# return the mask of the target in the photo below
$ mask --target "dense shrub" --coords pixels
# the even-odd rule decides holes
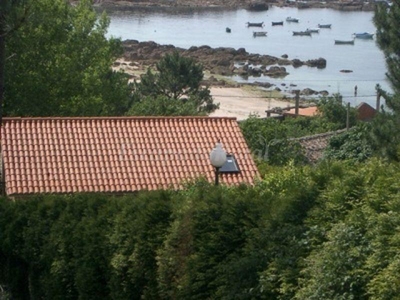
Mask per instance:
[[[297,167],[293,165],[270,168],[264,179],[251,186],[215,186],[203,181],[194,182],[181,191],[142,192],[121,197],[91,194],[37,196],[17,201],[0,199],[0,286],[16,299],[40,298],[47,299],[292,299],[395,299],[400,291],[398,268],[400,253],[400,241],[398,230],[400,224],[399,165],[370,160],[362,165],[352,162],[324,162],[315,167]]]

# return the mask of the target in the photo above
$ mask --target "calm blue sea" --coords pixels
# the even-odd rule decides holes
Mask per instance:
[[[171,44],[178,47],[187,48],[194,46],[200,46],[244,48],[250,53],[266,54],[279,57],[286,53],[290,59],[297,58],[302,60],[315,59],[323,56],[327,61],[327,67],[323,69],[304,67],[297,68],[287,67],[289,75],[282,79],[273,79],[269,77],[260,77],[244,79],[240,77],[233,77],[237,82],[246,82],[263,81],[273,83],[289,93],[291,89],[311,88],[319,91],[326,90],[331,93],[341,93],[346,101],[354,105],[365,102],[375,106],[376,97],[375,86],[379,84],[390,92],[390,86],[385,76],[386,68],[383,54],[376,44],[374,40],[356,40],[354,45],[334,45],[334,39],[349,40],[354,32],[375,32],[375,27],[372,21],[373,12],[346,12],[327,9],[304,9],[271,7],[267,12],[251,12],[243,9],[235,10],[225,10],[177,11],[173,12],[140,10],[125,12],[109,12],[111,19],[108,35],[124,39],[134,39],[140,41],[153,41],[160,44]],[[332,24],[332,29],[322,29],[311,37],[305,36],[293,36],[292,32],[313,28],[326,23]],[[292,23],[284,22],[284,26],[272,26],[271,21],[283,21],[289,16],[299,18],[299,23]],[[264,22],[266,26],[262,29],[246,26],[245,22]],[[266,37],[253,37],[253,30],[261,30],[269,32]],[[357,84],[359,94],[354,98],[354,88]],[[232,33],[225,33],[225,27],[231,27]],[[352,70],[352,73],[341,73],[342,69]]]

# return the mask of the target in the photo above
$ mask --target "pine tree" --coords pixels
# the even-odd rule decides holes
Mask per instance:
[[[155,73],[149,69],[141,77],[140,82],[135,84],[135,96],[136,102],[129,113],[131,115],[202,115],[210,113],[217,109],[218,105],[214,103],[209,88],[200,86],[203,79],[203,67],[191,58],[181,56],[177,51],[164,56],[157,64]]]
[[[374,22],[377,28],[377,42],[379,46],[384,53],[388,72],[386,74],[390,82],[393,91],[393,95],[383,90],[378,85],[377,90],[385,100],[387,111],[383,109],[374,122],[372,133],[376,149],[378,154],[390,159],[400,160],[400,133],[398,129],[400,125],[400,120],[399,116],[400,112],[400,37],[399,33],[400,23],[400,1],[396,0],[390,6],[383,4],[377,5],[374,18]]]
[[[377,28],[377,42],[379,46],[384,53],[388,70],[387,75],[395,95],[387,95],[389,94],[381,90],[386,101],[386,106],[396,113],[400,113],[400,37],[399,33],[400,23],[400,1],[396,0],[390,7],[382,4],[377,6],[376,12],[374,18],[374,22]]]

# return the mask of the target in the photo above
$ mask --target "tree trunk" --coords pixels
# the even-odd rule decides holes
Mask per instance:
[[[0,148],[1,150],[1,146],[2,132],[3,131],[2,126],[3,105],[5,86],[5,36],[4,36],[2,31],[0,29]],[[2,155],[0,158],[0,192],[3,197],[5,194],[4,173],[4,169],[3,166]]]
[[[4,95],[5,89],[5,36],[1,34],[3,33],[0,30],[0,131],[2,126],[3,110]],[[1,130],[0,132],[0,138],[1,136]]]

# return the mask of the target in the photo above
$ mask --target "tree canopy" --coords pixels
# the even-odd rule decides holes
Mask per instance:
[[[387,76],[391,84],[391,86],[394,91],[394,95],[390,96],[385,93],[386,106],[395,112],[400,114],[400,41],[400,37],[398,33],[398,29],[400,26],[400,6],[396,0],[392,5],[388,7],[383,4],[378,5],[376,11],[374,18],[374,22],[377,28],[377,42],[379,46],[385,54],[386,64],[388,69]]]
[[[3,106],[5,90],[5,74],[6,52],[6,38],[13,32],[17,30],[20,25],[24,22],[28,13],[28,8],[26,5],[27,0],[12,1],[14,0],[3,0],[0,4],[0,124],[3,113]]]
[[[382,95],[385,100],[386,109],[382,111],[380,116],[375,119],[372,133],[374,137],[376,147],[381,155],[390,159],[400,160],[400,134],[398,130],[400,123],[400,36],[398,32],[400,25],[400,6],[398,1],[394,1],[393,5],[389,6],[382,4],[377,5],[374,18],[374,22],[377,28],[377,43],[384,53],[388,70],[387,75],[394,93],[391,94],[377,86],[378,92]]]
[[[170,54],[166,54],[156,65],[156,73],[149,68],[146,73],[141,76],[140,82],[136,82],[134,86],[134,104],[129,113],[131,115],[205,115],[216,110],[219,106],[214,103],[208,87],[203,87],[201,83],[203,79],[203,67],[191,58],[182,56],[176,51]]]
[[[354,161],[361,162],[366,160],[372,156],[374,150],[372,146],[371,136],[370,133],[372,128],[371,124],[365,123],[361,123],[340,135],[336,135],[330,138],[328,145],[324,152],[324,159],[343,160],[350,160]]]
[[[328,161],[313,167],[289,165],[272,169],[253,186],[216,186],[199,179],[180,191],[144,191],[122,197],[100,194],[48,195],[34,195],[28,201],[0,199],[0,298],[4,289],[12,299],[42,298],[49,299],[280,299],[397,299],[400,291],[400,233],[399,164],[373,159],[363,163],[334,162]]]
[[[76,6],[71,6],[68,1],[60,0],[36,0],[29,2],[29,13],[26,20],[14,34],[7,39],[6,48],[6,56],[10,58],[5,61],[5,98],[4,107],[5,115],[12,116],[82,116],[105,115],[122,115],[127,111],[130,105],[130,94],[127,77],[121,73],[113,72],[111,68],[113,62],[122,52],[120,41],[116,39],[107,39],[105,35],[110,21],[104,14],[99,17],[93,9],[90,0],[79,1]]]

